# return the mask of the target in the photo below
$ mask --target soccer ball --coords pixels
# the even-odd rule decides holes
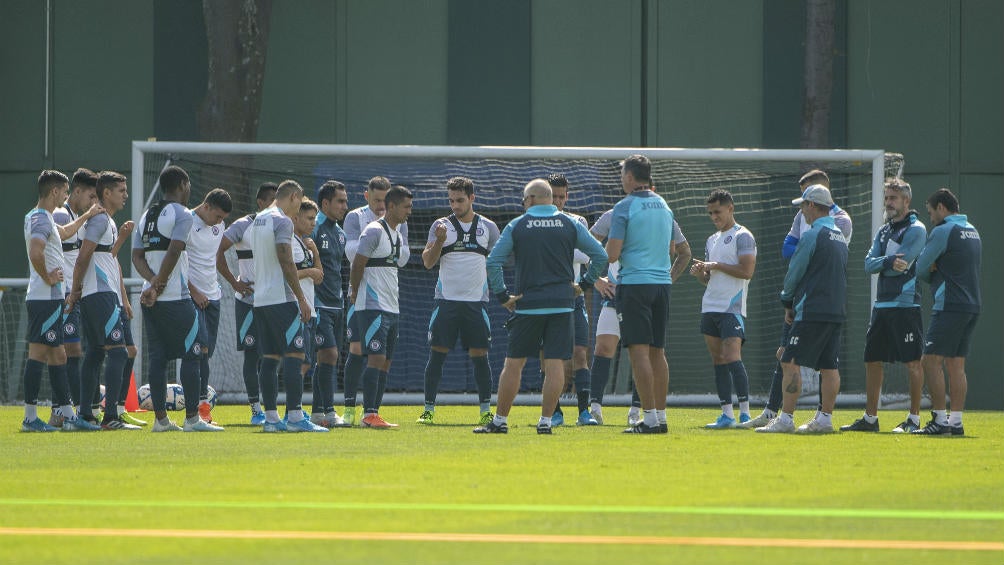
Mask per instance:
[[[166,409],[172,411],[179,411],[185,409],[185,402],[184,389],[180,384],[174,383],[167,384],[166,399]]]
[[[143,384],[137,391],[137,398],[141,409],[149,411],[153,409],[152,401],[149,384]]]
[[[218,394],[212,386],[208,386],[208,391],[207,400],[211,407],[215,407],[217,403],[218,399]]]

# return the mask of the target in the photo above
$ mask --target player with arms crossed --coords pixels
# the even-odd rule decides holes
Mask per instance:
[[[440,263],[439,276],[435,291],[436,305],[429,323],[430,354],[425,371],[425,407],[417,423],[433,424],[436,398],[447,355],[459,337],[462,347],[467,348],[474,370],[474,377],[478,393],[480,416],[479,425],[487,425],[494,417],[490,410],[491,394],[491,371],[488,359],[491,331],[487,309],[488,291],[486,259],[500,237],[499,229],[493,221],[473,211],[474,181],[465,177],[453,177],[447,183],[448,201],[453,214],[436,220],[430,228],[427,244],[422,254],[423,263],[427,270]]]
[[[695,261],[690,272],[706,287],[702,301],[701,331],[713,362],[716,387],[723,412],[716,421],[705,426],[710,429],[727,429],[737,426],[732,401],[732,389],[734,385],[740,409],[739,422],[749,421],[749,379],[741,357],[742,346],[745,340],[744,325],[749,282],[755,271],[757,249],[755,239],[749,230],[735,221],[733,196],[726,189],[715,189],[709,196],[706,203],[709,216],[718,231],[709,237],[706,243],[705,261]]]

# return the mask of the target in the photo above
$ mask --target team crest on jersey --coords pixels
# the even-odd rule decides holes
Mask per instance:
[[[479,225],[476,231],[477,236],[482,236],[486,233],[485,232],[484,228]]]
[[[381,343],[379,340],[373,339],[369,344],[369,348],[373,351],[378,351],[381,347]]]
[[[122,339],[122,331],[118,329],[116,329],[111,332],[110,336],[114,342]]]
[[[45,338],[47,342],[55,342],[57,337],[57,335],[55,331],[54,330],[50,330],[45,334]]]
[[[199,343],[194,343],[191,349],[192,353],[195,355],[201,355],[202,351],[201,344]]]
[[[299,335],[294,338],[293,343],[295,347],[299,348],[303,348],[304,344],[304,340],[302,336],[300,335]]]
[[[350,341],[352,341],[351,340],[353,333],[351,328],[347,328],[346,330],[346,334]]]
[[[724,243],[726,245],[727,245],[732,242],[733,238],[733,236],[731,235],[729,235],[725,238]]]
[[[340,245],[344,246],[346,241],[345,235],[343,234],[339,234],[339,241]]]
[[[253,336],[249,335],[246,335],[243,341],[246,346],[253,346],[255,341]]]
[[[219,227],[214,225],[212,228],[212,232],[214,236],[220,235],[219,234]]]
[[[65,324],[63,329],[65,334],[74,334],[76,330],[75,326],[71,323],[66,323],[68,324]]]

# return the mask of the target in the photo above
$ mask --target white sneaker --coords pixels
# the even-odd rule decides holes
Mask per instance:
[[[596,421],[598,425],[603,425],[602,407],[598,406],[590,409],[590,416]]]
[[[323,425],[328,428],[339,427],[345,427],[346,425],[344,420],[336,411],[326,412],[324,418],[325,423]]]
[[[166,424],[161,424],[159,419],[155,418],[153,427],[152,428],[152,432],[163,432],[182,431],[182,428],[173,423],[172,421],[168,420]]]
[[[793,423],[786,423],[779,417],[775,417],[768,422],[765,426],[755,428],[755,432],[766,433],[792,433],[796,431]]]
[[[798,427],[795,433],[802,434],[829,434],[835,431],[832,424],[826,424],[820,423],[817,419],[813,418],[813,419]]]
[[[741,422],[735,427],[746,429],[753,429],[766,426],[771,420],[775,416],[771,416],[765,409],[760,415],[746,422]]]
[[[309,419],[312,423],[316,425],[322,426],[324,425],[325,415],[323,412],[312,412]],[[306,416],[305,410],[303,415]]]
[[[183,430],[186,432],[220,432],[224,431],[224,428],[208,423],[200,418],[194,423],[189,423],[187,418],[183,426]]]
[[[637,425],[643,421],[643,417],[640,412],[629,411],[628,416],[627,423],[628,421],[628,427],[633,427]]]

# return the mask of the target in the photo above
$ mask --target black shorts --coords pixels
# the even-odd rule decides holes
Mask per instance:
[[[575,308],[573,312],[574,334],[574,346],[589,347],[590,327],[589,325],[588,314],[585,307],[585,299],[583,294],[575,298]]]
[[[734,313],[709,313],[702,313],[700,328],[702,334],[722,339],[733,338],[739,337],[745,343],[745,338],[744,321],[742,316]]]
[[[106,291],[88,295],[81,298],[78,306],[81,310],[81,320],[83,324],[83,338],[89,347],[120,346],[125,344],[124,328],[122,326],[118,295],[114,292]]]
[[[221,310],[220,300],[210,300],[204,309],[197,308],[200,335],[199,340],[203,347],[203,352],[212,357],[216,347]]]
[[[489,349],[491,340],[490,323],[486,303],[444,300],[437,300],[429,324],[428,338],[430,346],[452,349],[459,338],[464,349]]]
[[[57,347],[62,345],[64,341],[62,314],[64,307],[64,302],[61,298],[56,300],[26,300],[26,306],[28,317],[28,329],[27,342],[32,343],[38,343],[50,347]]]
[[[935,311],[932,316],[930,326],[926,335],[923,352],[926,355],[935,355],[945,357],[966,357],[969,352],[971,337],[979,316],[977,313],[946,311]]]
[[[842,323],[830,322],[796,321],[791,328],[788,342],[781,359],[782,363],[790,363],[816,370],[830,370],[838,368],[838,357],[840,345]]]
[[[376,310],[355,311],[354,316],[357,328],[362,328],[362,340],[363,348],[361,352],[365,355],[372,354],[385,356],[388,360],[392,359],[398,337],[399,323],[399,314]]]
[[[567,360],[571,359],[573,347],[573,330],[572,312],[549,314],[515,314],[505,323],[509,333],[507,357],[516,359],[534,357],[542,354],[544,359],[556,359]]]
[[[277,355],[281,356],[292,353],[305,353],[305,342],[299,308],[297,302],[286,302],[260,307],[254,306],[254,324],[256,328],[258,344],[258,350],[261,355]]]
[[[120,316],[124,335],[123,339],[125,346],[135,346],[131,325],[132,319],[127,317],[124,308],[120,308]]]
[[[781,341],[779,345],[782,349],[787,346],[789,336],[792,325],[785,320],[782,325]]]
[[[622,346],[647,344],[653,347],[666,348],[665,338],[669,312],[670,284],[652,284],[630,285],[621,284],[616,287],[617,312],[620,324]]]
[[[361,331],[357,328],[358,317],[354,314],[356,314],[354,305],[348,308],[346,316],[346,337],[348,342],[351,343],[361,342]],[[366,354],[364,350],[362,354]]]
[[[923,352],[923,326],[920,307],[912,308],[873,308],[870,323],[867,330],[864,357],[865,362],[907,363],[919,360]]]
[[[248,349],[248,350],[257,351],[258,345],[258,336],[254,320],[254,310],[252,306],[239,300],[235,300],[235,325],[237,332],[237,350],[242,351]]]
[[[194,302],[188,298],[177,300],[163,301],[159,300],[151,306],[143,306],[143,321],[148,343],[154,347],[159,347],[167,360],[174,359],[199,359],[202,354],[202,345],[199,339],[199,323]]]
[[[342,324],[343,311],[323,308],[317,308],[318,317],[317,322],[316,332],[314,336],[314,343],[317,350],[333,348],[341,348],[343,331]]]
[[[305,324],[303,324],[302,328],[304,343],[304,363],[308,365],[313,365],[316,360],[315,354],[317,349],[315,341],[318,317],[314,316]]]
[[[71,311],[62,313],[63,343],[75,343],[81,341],[81,335],[82,331],[81,326],[80,310],[79,305]]]

